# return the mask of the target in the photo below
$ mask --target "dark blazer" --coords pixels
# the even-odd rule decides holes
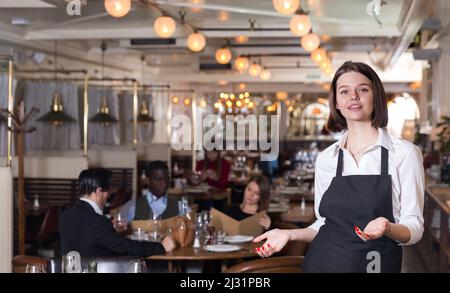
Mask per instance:
[[[61,253],[64,254],[70,251],[78,251],[81,256],[111,256],[118,255],[141,256],[147,256],[166,253],[163,247],[160,243],[134,241],[118,234],[115,230],[110,219],[102,215],[97,214],[91,206],[87,202],[79,200],[72,206],[62,212],[60,219],[59,228],[61,249]]]

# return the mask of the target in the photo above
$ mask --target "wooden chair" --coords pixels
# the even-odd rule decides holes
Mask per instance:
[[[57,206],[51,206],[47,211],[37,236],[38,246],[40,250],[48,246],[55,250],[56,255],[58,253],[59,243],[58,236],[59,232],[58,227],[59,229],[59,219],[61,207]]]
[[[299,241],[289,241],[286,245],[281,251],[276,254],[276,256],[304,256],[306,253],[308,247],[308,243]],[[299,229],[299,227],[294,224],[285,222],[277,221],[275,221],[272,225],[273,228],[286,229]]]
[[[225,273],[302,273],[301,266],[304,257],[300,256],[273,256],[268,258],[263,258],[255,260],[244,262],[231,267],[223,271]]]
[[[45,267],[47,267],[47,259],[40,257],[25,255],[17,255],[12,259],[13,271],[15,273],[25,273],[27,265],[37,264],[41,264]]]

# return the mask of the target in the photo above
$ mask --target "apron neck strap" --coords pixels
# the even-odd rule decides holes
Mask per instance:
[[[343,153],[342,149],[339,148],[338,163],[336,171],[336,177],[340,177],[342,176],[343,164]]]
[[[381,175],[388,175],[388,150],[386,148],[382,147],[381,148]]]

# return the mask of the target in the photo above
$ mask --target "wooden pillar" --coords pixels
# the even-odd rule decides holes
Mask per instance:
[[[24,178],[24,133],[21,131],[17,133],[17,147],[18,169],[18,196],[17,200],[18,212],[18,224],[19,250],[19,254],[25,254],[25,236],[26,226],[25,203],[25,196],[24,185],[25,187]]]

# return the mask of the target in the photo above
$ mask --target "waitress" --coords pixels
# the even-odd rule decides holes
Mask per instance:
[[[261,257],[267,257],[280,250],[291,240],[311,242],[302,267],[304,272],[400,272],[402,260],[402,245],[413,245],[421,239],[423,232],[424,177],[421,152],[418,147],[407,141],[390,135],[385,130],[388,120],[386,95],[381,82],[375,71],[366,64],[347,61],[338,69],[332,81],[329,101],[331,113],[327,125],[328,129],[332,131],[347,130],[339,141],[323,151],[317,158],[315,176],[315,210],[317,221],[305,229],[283,230],[276,229],[267,232],[256,238],[254,242],[266,240],[263,246],[256,250]]]

